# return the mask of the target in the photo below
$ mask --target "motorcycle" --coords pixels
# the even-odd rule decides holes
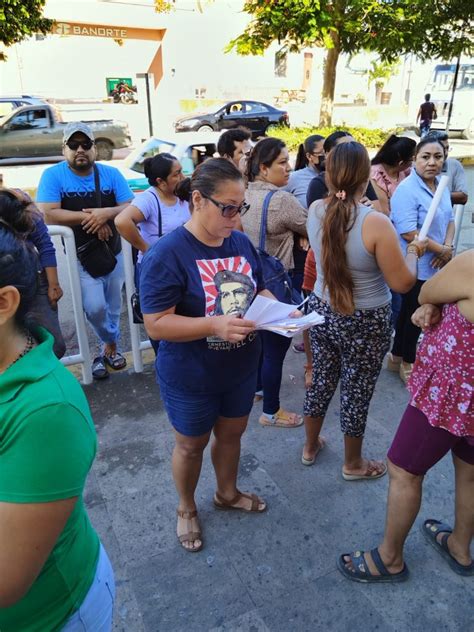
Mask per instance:
[[[117,86],[111,91],[110,96],[112,96],[114,103],[121,103],[126,104],[137,103],[136,92],[137,90],[135,85],[131,87],[126,84],[117,84]]]

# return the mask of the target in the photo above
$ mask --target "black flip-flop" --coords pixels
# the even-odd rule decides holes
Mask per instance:
[[[112,356],[103,355],[104,362],[110,366],[114,370],[120,370],[126,367],[127,363],[125,357],[121,353],[116,351]]]
[[[421,528],[424,535],[427,540],[440,555],[446,560],[453,571],[462,576],[474,576],[474,560],[469,565],[461,565],[451,554],[448,547],[447,540],[452,532],[452,528],[446,524],[434,519],[425,520]],[[437,536],[441,533],[443,533],[439,542]]]
[[[388,571],[379,554],[377,547],[370,551],[374,564],[381,575],[373,575],[370,570],[365,559],[363,551],[357,551],[340,555],[337,561],[337,566],[341,573],[348,579],[362,583],[394,583],[404,581],[409,578],[409,570],[405,563],[401,572],[393,574]],[[348,555],[353,567],[347,567],[347,562],[343,559]]]
[[[99,356],[94,359],[92,365],[92,375],[94,379],[98,380],[102,380],[108,378],[109,376],[104,360],[103,356]]]

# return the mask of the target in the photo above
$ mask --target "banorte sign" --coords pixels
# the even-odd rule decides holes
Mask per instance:
[[[54,24],[53,33],[64,36],[78,36],[101,37],[116,39],[128,39],[128,28],[122,28],[112,27],[97,25],[87,25],[75,23],[69,23],[62,22]]]

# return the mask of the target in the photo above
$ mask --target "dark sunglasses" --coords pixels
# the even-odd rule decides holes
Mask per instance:
[[[233,218],[238,214],[243,215],[247,212],[250,207],[248,203],[244,202],[239,206],[228,204],[224,204],[220,202],[215,200],[211,197],[201,193],[202,197],[210,201],[221,210],[222,216],[228,218]]]
[[[81,147],[86,151],[90,150],[94,145],[94,143],[92,140],[88,139],[89,140],[81,141],[73,140],[69,140],[65,143],[69,149],[73,150],[71,151],[76,151]]]

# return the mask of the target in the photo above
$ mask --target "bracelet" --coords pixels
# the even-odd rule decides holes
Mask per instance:
[[[406,250],[407,253],[411,253],[415,254],[418,258],[423,255],[422,254],[421,249],[417,244],[412,243],[408,244]]]
[[[411,251],[408,247],[406,251],[407,256],[408,254],[412,254],[417,258],[415,259],[419,259],[419,255],[418,250],[416,247],[412,247],[415,249],[411,249]]]

